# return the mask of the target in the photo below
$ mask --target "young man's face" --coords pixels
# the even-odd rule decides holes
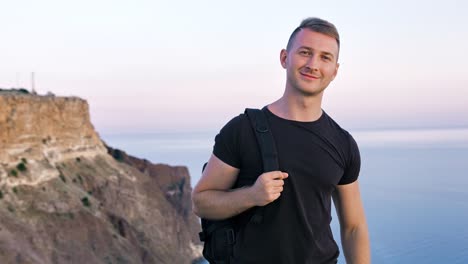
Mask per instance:
[[[293,44],[289,51],[283,50],[281,52],[280,58],[282,66],[287,70],[287,78],[286,89],[290,89],[295,92],[299,92],[304,95],[309,96],[314,96],[322,93],[329,84],[336,76],[339,65],[337,62],[338,50],[338,45],[335,39],[332,37],[306,29],[302,29],[295,37]]]

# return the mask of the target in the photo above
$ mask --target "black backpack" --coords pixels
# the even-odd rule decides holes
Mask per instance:
[[[230,264],[234,246],[236,242],[237,232],[241,226],[249,222],[256,224],[261,224],[263,217],[263,213],[264,207],[254,207],[237,216],[222,220],[213,220],[201,219],[202,230],[199,234],[200,240],[204,242],[203,256],[212,264]],[[257,141],[262,157],[263,167],[263,171],[266,172],[279,170],[278,159],[275,144],[265,115],[263,111],[258,109],[246,109],[245,113],[248,118],[253,129],[254,129]],[[242,167],[235,185],[239,187],[250,185],[255,182],[246,182],[242,175]],[[203,167],[204,170],[206,162]]]

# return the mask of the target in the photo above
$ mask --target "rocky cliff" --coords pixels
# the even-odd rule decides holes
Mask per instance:
[[[191,211],[190,194],[191,190],[188,170],[184,167],[170,167],[129,156],[125,152],[108,147],[101,141],[90,121],[87,101],[74,97],[39,96],[0,91],[0,263],[195,263],[201,258],[201,246],[196,235],[199,228],[198,220]]]

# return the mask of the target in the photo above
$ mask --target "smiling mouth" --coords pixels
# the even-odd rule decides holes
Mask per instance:
[[[319,79],[319,77],[317,76],[307,74],[300,72],[300,74],[304,77],[308,79],[313,80]]]

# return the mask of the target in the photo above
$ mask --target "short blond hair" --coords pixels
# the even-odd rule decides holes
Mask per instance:
[[[305,28],[318,33],[321,33],[334,38],[336,40],[338,47],[338,51],[340,47],[340,39],[339,34],[335,26],[331,23],[325,20],[318,18],[314,17],[310,17],[303,20],[299,26],[293,31],[288,41],[286,49],[289,51],[293,43],[296,36],[301,30]]]

